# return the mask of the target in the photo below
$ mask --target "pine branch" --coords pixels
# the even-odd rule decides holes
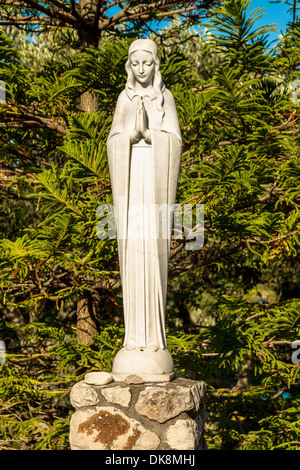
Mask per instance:
[[[191,263],[184,265],[182,265],[178,268],[171,268],[169,272],[170,277],[176,276],[184,272],[187,272],[197,268],[206,266],[219,261],[223,259],[233,255],[243,250],[246,246],[246,242],[241,242],[241,243],[230,247],[223,250],[211,250],[214,254],[211,256],[205,256],[207,249],[200,262],[198,259],[196,265],[195,263]],[[176,254],[182,250],[185,246],[185,244],[181,244]],[[170,258],[172,258],[173,250],[171,252]]]
[[[114,27],[127,21],[134,21],[138,19],[149,19],[153,13],[156,18],[171,17],[178,14],[183,14],[195,10],[208,9],[221,2],[218,0],[208,0],[196,5],[196,0],[160,0],[147,5],[139,5],[130,10],[128,6],[123,9],[110,18],[103,14],[108,9],[115,5],[120,4],[120,2],[112,2],[105,8],[101,9],[100,1],[95,16],[96,19],[103,15],[98,24],[99,31],[115,29]],[[51,0],[50,3],[60,9],[60,11],[52,8],[47,8],[34,0],[26,0],[22,3],[8,0],[8,4],[12,6],[25,8],[24,3],[32,10],[42,13],[43,16],[39,15],[21,16],[9,16],[0,14],[0,25],[6,26],[11,25],[28,25],[80,27],[88,24],[78,12],[74,0],[72,3],[71,9],[64,4],[56,0]],[[184,7],[172,10],[172,7],[187,5]],[[7,2],[0,2],[0,4],[7,5]],[[166,12],[160,10],[170,9]],[[64,13],[60,13],[62,9]]]
[[[190,6],[190,7],[173,10],[171,10],[171,15],[174,16],[172,15],[184,14],[185,17],[189,15],[185,15],[185,13],[187,13],[195,10],[199,8],[196,6]],[[156,18],[161,18],[165,17],[170,16],[170,12],[162,12],[162,13],[155,14]],[[206,17],[205,15],[203,16],[197,15],[198,20],[199,19],[202,18],[202,19]]]
[[[107,18],[104,22],[100,22],[99,26],[100,30],[104,30],[115,26],[124,22],[124,20],[128,21],[132,21],[142,17],[144,19],[149,17],[154,11],[172,7],[176,5],[194,3],[186,0],[158,0],[160,1],[145,5],[139,5],[131,10],[125,8],[121,11],[117,13],[111,18]],[[169,12],[170,16],[172,16],[172,11]]]
[[[20,26],[24,25],[24,26],[28,25],[53,26],[66,26],[69,24],[59,20],[55,19],[46,17],[42,17],[38,15],[32,15],[27,17],[23,16],[6,16],[0,13],[0,26]]]
[[[43,116],[38,116],[33,114],[27,113],[18,114],[14,113],[9,113],[8,116],[9,120],[0,122],[0,128],[4,129],[15,128],[45,127],[51,130],[56,131],[64,136],[68,133],[68,129],[60,123],[56,122],[51,118],[47,118]]]
[[[14,6],[19,8],[23,8],[24,6],[24,2],[22,2],[15,0],[6,0],[4,1],[0,1],[0,6]]]
[[[61,11],[65,11],[68,15],[74,15],[74,12],[72,6],[71,7],[71,8],[63,2],[61,2],[58,0],[48,0],[48,3],[53,5],[60,9]],[[76,7],[75,10],[76,12]],[[25,1],[26,3],[26,0]]]
[[[279,196],[283,194],[283,191],[278,188],[274,185],[270,185],[268,189],[267,190],[267,194],[266,194],[260,198],[253,200],[248,200],[236,205],[229,209],[228,214],[231,214],[239,211],[239,210],[248,208],[265,202],[275,195]]]
[[[77,21],[70,13],[61,13],[60,11],[44,7],[41,3],[37,2],[34,0],[24,0],[24,3],[28,5],[32,10],[38,11],[51,18],[60,20],[62,22],[67,23],[71,25],[76,25]],[[61,4],[59,3],[61,2],[54,2],[60,4],[60,8],[63,9]]]
[[[193,262],[185,265],[181,264],[179,268],[170,269],[169,275],[172,277],[182,273],[190,271],[197,268],[206,266],[217,262],[223,259],[231,256],[236,254],[244,249],[249,245],[257,245],[270,246],[275,245],[279,242],[288,238],[296,236],[298,234],[298,230],[294,230],[285,234],[281,236],[276,237],[271,240],[265,241],[258,239],[248,239],[236,244],[233,243],[226,248],[222,250],[218,250],[217,246],[215,250],[210,248],[205,250],[201,260],[198,259],[196,263]],[[177,248],[171,250],[170,259],[171,259],[185,248],[185,243],[181,242]],[[214,254],[210,256],[206,256],[208,251]]]

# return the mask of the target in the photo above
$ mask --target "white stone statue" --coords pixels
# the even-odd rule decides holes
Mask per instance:
[[[119,374],[173,374],[173,362],[166,345],[165,326],[166,301],[168,268],[173,218],[172,207],[175,203],[176,191],[181,159],[181,135],[174,98],[170,91],[166,89],[162,81],[159,58],[156,44],[151,39],[138,39],[130,45],[126,67],[128,77],[126,87],[119,96],[109,137],[107,142],[108,158],[116,222],[120,270],[123,294],[125,333],[124,345],[115,358],[112,372]]]

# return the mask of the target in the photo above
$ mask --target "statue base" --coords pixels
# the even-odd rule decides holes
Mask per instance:
[[[115,374],[122,374],[126,376],[130,374],[135,374],[141,376],[149,375],[154,376],[172,375],[174,370],[173,367],[173,360],[170,352],[166,349],[161,349],[155,350],[144,348],[138,348],[130,350],[123,347],[117,354],[113,362],[112,372]]]
[[[85,379],[74,385],[71,391],[70,399],[72,405],[76,410],[71,417],[69,438],[71,450],[187,450],[203,450],[207,448],[204,435],[204,426],[207,415],[205,404],[205,382],[181,378],[177,378],[170,382],[144,383],[141,377],[130,375],[122,382],[116,382],[113,374],[98,371],[86,374]]]

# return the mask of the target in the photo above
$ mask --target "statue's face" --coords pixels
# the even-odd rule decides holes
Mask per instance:
[[[152,54],[149,52],[140,50],[132,53],[130,57],[130,63],[133,74],[136,81],[142,85],[145,86],[152,84],[153,75],[154,75],[155,66]]]

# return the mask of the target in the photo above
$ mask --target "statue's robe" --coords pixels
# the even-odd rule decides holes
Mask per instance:
[[[164,103],[164,115],[162,120],[157,108],[157,97],[153,90],[143,98],[148,120],[148,127],[151,131],[151,144],[149,145],[143,140],[133,146],[130,142],[130,132],[135,128],[136,112],[141,97],[127,87],[119,96],[110,133],[107,144],[108,156],[117,232],[120,272],[122,285],[125,329],[124,346],[128,348],[166,348],[165,329],[165,316],[168,269],[173,218],[173,211],[168,211],[168,233],[162,233],[161,229],[166,225],[166,220],[159,220],[153,215],[152,208],[168,205],[170,210],[175,203],[176,193],[181,157],[181,136],[174,98],[170,91],[163,89]],[[138,213],[136,221],[132,208],[137,204],[143,204],[145,214]],[[135,227],[140,229],[139,236],[135,239],[134,232]]]

